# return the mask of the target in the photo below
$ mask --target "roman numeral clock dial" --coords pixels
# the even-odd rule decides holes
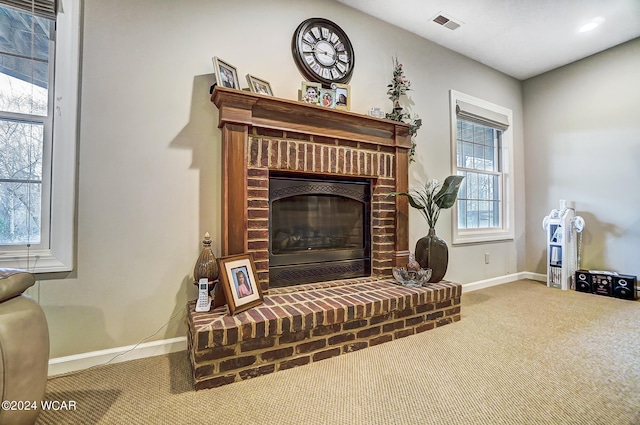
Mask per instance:
[[[350,81],[354,65],[354,53],[353,48],[345,32],[336,24],[326,19],[320,18],[311,18],[302,22],[295,31],[292,40],[292,50],[294,61],[302,75],[309,81],[319,82],[327,86],[336,83],[346,84]]]

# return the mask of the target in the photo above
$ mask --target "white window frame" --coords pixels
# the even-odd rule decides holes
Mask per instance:
[[[56,21],[55,72],[54,78],[53,139],[50,159],[51,163],[50,183],[51,187],[50,210],[49,244],[48,248],[16,250],[5,250],[0,244],[0,267],[24,269],[32,273],[59,272],[72,271],[74,266],[76,191],[76,158],[78,130],[80,36],[80,27],[81,5],[79,0],[59,0],[59,10]],[[46,153],[42,161],[48,160]],[[45,184],[43,174],[43,189]]]
[[[502,170],[501,193],[501,227],[497,228],[462,229],[458,227],[458,202],[452,209],[452,244],[465,244],[500,241],[505,240],[513,240],[515,236],[515,224],[514,215],[515,202],[513,177],[514,173],[513,166],[514,162],[512,145],[513,141],[513,112],[509,109],[469,95],[450,89],[451,150],[452,148],[451,168],[454,175],[458,174],[457,159],[457,114],[456,105],[459,100],[486,110],[507,116],[510,124],[508,128],[502,132],[502,141],[500,150]]]

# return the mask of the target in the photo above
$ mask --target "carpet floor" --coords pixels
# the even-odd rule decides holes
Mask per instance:
[[[187,353],[183,352],[98,367],[49,379],[46,400],[75,401],[76,410],[41,412],[37,424],[274,424],[513,424],[566,424],[639,425],[640,418],[640,303],[550,288],[539,282],[524,280],[462,294],[462,321],[419,334],[308,365],[208,390],[194,391]]]

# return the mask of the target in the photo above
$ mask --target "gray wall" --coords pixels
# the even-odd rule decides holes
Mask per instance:
[[[582,243],[582,268],[612,271],[640,276],[640,262],[637,257],[640,247],[640,190],[636,187],[640,176],[640,39],[636,39],[599,54],[523,82],[524,97],[526,198],[527,270],[545,273],[546,241],[540,222],[552,208],[558,208],[559,199],[575,201],[576,211],[587,221]]]
[[[352,81],[352,111],[365,114],[374,105],[390,111],[385,89],[392,77],[392,57],[397,54],[413,84],[410,99],[411,109],[425,122],[418,135],[417,162],[410,167],[410,183],[421,183],[427,176],[441,179],[450,173],[449,89],[458,90],[514,110],[517,208],[516,241],[451,248],[451,263],[447,278],[465,283],[523,270],[525,265],[523,140],[521,83],[494,70],[331,0],[293,0],[228,2],[204,0],[168,1],[85,0],[78,194],[77,267],[72,274],[41,277],[32,293],[45,309],[51,333],[51,358],[131,345],[151,335],[174,316],[168,327],[151,337],[150,341],[185,335],[183,306],[198,295],[191,276],[205,230],[211,233],[216,254],[220,255],[220,137],[217,108],[210,102],[208,90],[213,81],[212,56],[217,56],[237,67],[242,83],[247,72],[270,82],[276,96],[295,100],[302,79],[291,58],[290,39],[299,22],[316,15],[335,21],[347,32],[356,50],[356,66]],[[428,228],[419,214],[412,210],[410,218],[411,249]],[[437,232],[450,241],[450,212],[442,213]],[[492,263],[484,265],[484,252],[491,252]]]

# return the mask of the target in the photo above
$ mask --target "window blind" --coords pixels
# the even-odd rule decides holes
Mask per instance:
[[[30,13],[37,16],[53,20],[56,20],[57,4],[57,0],[0,0],[0,5],[9,7]]]
[[[493,111],[460,100],[456,100],[456,113],[458,118],[461,119],[505,131],[510,125],[508,117],[509,116]]]

